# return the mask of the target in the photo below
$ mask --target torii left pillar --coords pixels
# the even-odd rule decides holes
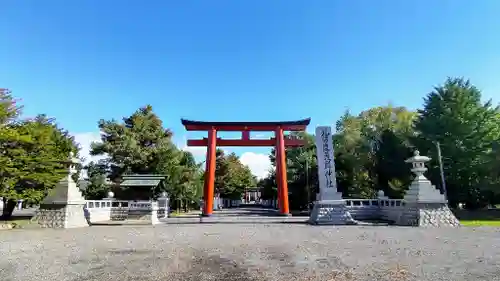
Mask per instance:
[[[205,216],[211,216],[213,211],[214,189],[215,178],[216,158],[217,136],[217,132],[215,128],[211,128],[208,132],[208,139],[207,151],[206,164],[204,186],[204,199],[205,203],[202,215]]]

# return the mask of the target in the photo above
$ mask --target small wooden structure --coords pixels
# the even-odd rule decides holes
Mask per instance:
[[[151,174],[135,174],[131,175],[125,175],[122,177],[122,181],[114,191],[117,199],[124,200],[148,200],[155,199],[160,196],[161,193],[166,190],[165,181],[166,177],[165,175]]]

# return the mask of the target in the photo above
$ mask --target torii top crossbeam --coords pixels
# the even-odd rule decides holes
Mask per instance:
[[[264,122],[215,122],[197,121],[181,119],[181,122],[187,131],[199,131],[232,132],[239,131],[243,133],[241,139],[225,139],[217,138],[216,141],[217,146],[272,146],[276,146],[276,138],[264,139],[250,139],[250,131],[262,131],[275,132],[280,131],[282,135],[284,131],[305,131],[310,122],[310,118],[292,121]],[[296,147],[304,145],[304,141],[285,137],[284,140],[284,145],[288,147]],[[187,146],[208,146],[209,143],[206,137],[202,139],[194,140],[187,140]]]
[[[310,122],[310,118],[305,119],[292,121],[262,122],[215,122],[197,121],[182,119],[181,120],[182,125],[186,128],[187,131],[206,131],[214,128],[218,131],[274,131],[278,127],[285,131],[305,131]]]

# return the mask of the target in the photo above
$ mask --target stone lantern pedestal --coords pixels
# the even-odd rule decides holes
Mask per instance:
[[[42,202],[36,217],[36,219],[41,226],[45,228],[68,228],[87,227],[89,225],[85,217],[84,209],[86,202],[76,184],[72,179],[72,175],[76,173],[75,165],[79,162],[77,158],[74,158],[72,152],[68,161],[64,163],[68,166],[68,174],[62,179],[58,183],[54,189],[50,191],[47,197]]]
[[[405,161],[412,164],[413,167],[411,171],[416,175],[409,188],[404,197],[405,207],[397,223],[398,225],[417,226],[448,227],[456,227],[461,224],[449,208],[445,196],[423,175],[427,170],[425,163],[432,159],[430,157],[420,156],[419,151],[415,151],[415,155],[411,158]]]

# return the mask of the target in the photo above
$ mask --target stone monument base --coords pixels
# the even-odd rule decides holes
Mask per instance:
[[[79,204],[75,205],[57,204],[48,204],[46,205],[41,205],[39,210],[36,215],[35,219],[42,228],[72,228],[85,227],[90,226],[86,219],[83,208],[85,206]]]
[[[397,223],[399,225],[411,226],[428,227],[456,227],[460,226],[460,222],[451,211],[446,203],[424,203],[420,202],[416,203],[407,203]]]
[[[358,223],[353,219],[346,207],[346,202],[343,200],[322,200],[314,202],[314,207],[311,213],[309,220],[309,224],[322,225],[354,225]]]

